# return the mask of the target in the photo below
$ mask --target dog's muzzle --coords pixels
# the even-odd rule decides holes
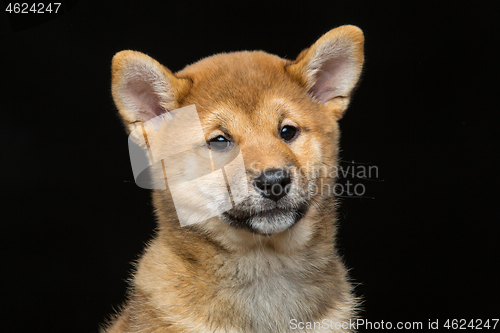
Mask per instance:
[[[276,202],[282,198],[287,195],[290,190],[291,186],[291,179],[290,174],[287,170],[281,169],[271,169],[263,172],[254,180],[255,187],[261,195],[265,198],[270,199]]]

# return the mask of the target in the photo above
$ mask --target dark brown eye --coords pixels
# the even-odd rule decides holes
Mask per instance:
[[[289,125],[287,125],[283,127],[280,132],[280,136],[283,140],[287,141],[291,141],[292,140],[296,137],[298,130],[297,128]]]
[[[221,135],[220,135],[215,138],[211,139],[208,143],[211,150],[212,149],[217,151],[221,151],[225,149],[230,146],[230,142],[228,139]]]

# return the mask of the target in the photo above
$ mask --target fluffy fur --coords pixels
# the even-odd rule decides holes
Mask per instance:
[[[174,74],[147,55],[132,51],[121,51],[112,60],[112,91],[116,105],[128,131],[153,117],[195,103],[207,141],[218,135],[225,135],[240,148],[244,159],[249,190],[247,198],[228,212],[191,226],[180,227],[169,190],[154,190],[152,196],[158,223],[158,231],[139,261],[131,283],[127,304],[104,331],[110,333],[137,332],[301,332],[298,328],[292,331],[291,322],[347,322],[355,316],[356,302],[343,264],[335,249],[336,223],[336,200],[331,192],[335,179],[331,175],[338,163],[339,120],[347,108],[352,91],[358,80],[363,62],[363,34],[358,27],[345,26],[329,31],[293,62],[262,52],[242,52],[216,55],[204,59]],[[270,168],[289,170],[292,185],[289,193],[277,202],[264,198],[255,187],[255,178]],[[286,142],[280,138],[279,132],[285,125],[299,129],[294,141]],[[302,332],[346,332],[350,329],[307,329]],[[167,134],[160,130],[151,140],[166,141]],[[190,165],[178,165],[180,169],[196,166],[191,160]]]

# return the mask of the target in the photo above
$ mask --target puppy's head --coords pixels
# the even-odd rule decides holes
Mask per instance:
[[[263,235],[274,235],[290,229],[303,220],[318,213],[332,195],[330,190],[335,182],[331,170],[336,167],[339,131],[337,123],[347,108],[352,91],[358,80],[363,62],[363,36],[361,30],[353,26],[343,26],[328,32],[309,48],[303,51],[294,62],[262,52],[242,52],[216,55],[202,60],[174,74],[147,55],[132,51],[122,51],[113,58],[112,71],[113,75],[112,90],[115,102],[128,131],[132,131],[139,125],[176,109],[195,104],[207,146],[192,150],[192,154],[172,164],[180,178],[186,177],[186,169],[192,174],[203,173],[202,150],[208,148],[210,157],[228,163],[241,153],[244,165],[245,193],[230,194],[231,206],[205,225],[209,228],[217,227]],[[211,198],[215,207],[219,204],[214,185],[209,182],[199,182],[195,197]],[[160,129],[151,139],[160,145],[168,143],[169,135]],[[166,200],[156,200],[160,205],[169,203],[169,192],[160,190],[158,195]],[[228,191],[234,190],[231,178],[224,174]],[[175,136],[184,135],[188,138],[190,133],[176,132]]]

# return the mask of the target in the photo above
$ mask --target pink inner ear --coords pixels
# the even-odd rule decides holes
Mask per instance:
[[[159,97],[148,83],[143,81],[130,81],[127,86],[128,95],[132,98],[132,101],[137,110],[140,114],[139,118],[143,121],[147,121],[162,114],[166,112],[166,110],[160,106],[160,99]]]
[[[333,57],[323,62],[314,77],[315,82],[311,90],[311,94],[322,103],[325,103],[334,98],[345,94],[348,72],[347,58],[343,57]]]

